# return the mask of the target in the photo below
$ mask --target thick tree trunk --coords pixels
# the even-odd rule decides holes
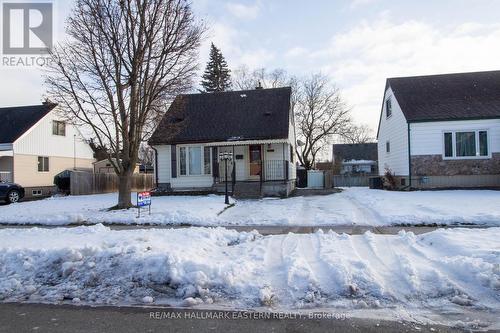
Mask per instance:
[[[117,209],[126,209],[132,207],[131,195],[132,179],[133,172],[128,171],[123,174],[119,176],[119,193]]]

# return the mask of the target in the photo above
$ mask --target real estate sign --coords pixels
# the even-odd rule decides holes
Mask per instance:
[[[151,204],[151,193],[149,192],[138,192],[137,195],[137,206],[139,207],[150,206]]]
[[[147,191],[148,192],[138,192],[137,195],[137,203],[138,213],[138,217],[140,217],[140,213],[141,207],[145,207],[148,206],[149,208],[149,214],[151,214],[151,193]]]

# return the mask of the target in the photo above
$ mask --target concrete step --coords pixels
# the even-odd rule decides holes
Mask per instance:
[[[236,183],[235,186],[233,196],[236,198],[262,198],[261,185],[259,182],[249,182],[247,183]]]

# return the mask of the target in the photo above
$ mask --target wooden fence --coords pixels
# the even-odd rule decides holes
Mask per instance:
[[[333,186],[336,187],[368,187],[369,185],[369,180],[370,176],[356,175],[357,176],[345,175],[334,175],[333,178]]]
[[[117,175],[112,173],[102,173],[96,174],[88,172],[71,171],[70,188],[71,195],[82,195],[117,192],[119,183]],[[132,191],[145,191],[153,188],[154,180],[154,174],[134,174],[132,180]]]

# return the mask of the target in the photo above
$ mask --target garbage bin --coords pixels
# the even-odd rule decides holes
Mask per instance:
[[[378,176],[376,177],[370,177],[369,180],[369,188],[372,189],[382,189],[383,187],[382,177]]]

